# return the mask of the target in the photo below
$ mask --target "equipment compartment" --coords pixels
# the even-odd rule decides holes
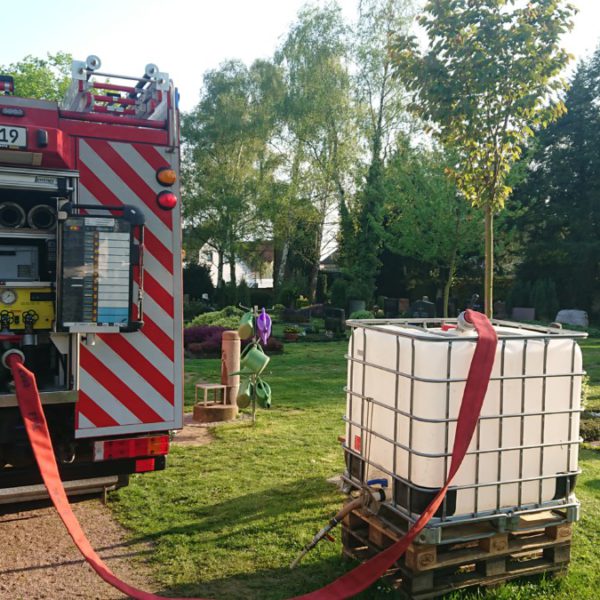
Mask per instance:
[[[56,325],[57,245],[56,232],[59,202],[70,200],[74,190],[74,173],[49,173],[45,171],[9,169],[0,166],[0,346],[3,352],[12,348],[19,348],[25,357],[27,365],[36,375],[42,394],[60,392],[60,400],[72,402],[63,395],[76,387],[71,375],[76,358],[73,345],[55,333]],[[0,370],[0,407],[15,405],[14,385],[7,370],[3,366]]]

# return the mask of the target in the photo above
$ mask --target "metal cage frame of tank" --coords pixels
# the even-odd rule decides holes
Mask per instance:
[[[576,521],[579,517],[579,504],[571,488],[572,481],[582,470],[565,470],[565,494],[551,501],[507,508],[500,506],[500,489],[505,484],[517,484],[519,500],[522,496],[523,482],[539,481],[540,499],[542,494],[542,481],[557,476],[541,474],[537,477],[521,478],[511,481],[479,482],[479,455],[484,452],[498,452],[498,473],[501,473],[502,457],[505,452],[518,450],[520,470],[522,474],[524,450],[528,448],[523,443],[523,423],[526,416],[540,416],[543,424],[547,414],[568,414],[570,433],[574,414],[583,412],[583,408],[574,408],[574,377],[584,377],[586,371],[574,372],[576,341],[587,338],[587,333],[492,319],[493,326],[516,328],[532,332],[532,336],[522,335],[499,335],[501,363],[499,377],[492,376],[491,381],[500,381],[501,406],[503,406],[503,381],[509,379],[525,380],[533,378],[542,379],[542,411],[525,413],[523,396],[521,400],[521,413],[482,416],[476,430],[476,449],[466,454],[476,456],[476,482],[472,485],[451,486],[449,490],[474,489],[476,507],[480,487],[496,486],[497,505],[495,511],[475,512],[465,515],[447,516],[447,496],[441,508],[418,539],[422,543],[438,543],[442,536],[441,528],[459,523],[483,521],[501,521],[500,530],[520,515],[551,509],[564,509],[565,521]],[[455,334],[436,331],[437,337],[417,334],[419,330],[446,325],[456,325],[457,319],[421,318],[407,319],[348,320],[346,324],[354,331],[363,329],[364,354],[366,358],[366,330],[380,330],[386,334],[409,338],[411,342],[411,373],[404,373],[354,357],[354,335],[351,336],[351,355],[345,355],[349,365],[348,381],[352,384],[354,364],[385,370],[396,375],[394,406],[389,406],[345,386],[346,395],[360,398],[361,414],[372,402],[394,414],[394,437],[398,438],[398,414],[409,419],[409,440],[412,439],[413,420],[445,424],[445,452],[428,454],[415,451],[411,448],[376,432],[354,419],[352,413],[352,402],[347,403],[350,414],[344,416],[344,422],[370,436],[378,437],[394,447],[393,472],[352,449],[350,439],[343,442],[347,471],[342,477],[348,490],[359,489],[365,485],[364,476],[367,465],[389,476],[394,490],[397,481],[405,485],[408,492],[408,507],[412,507],[412,496],[417,492],[432,493],[431,488],[424,488],[410,481],[413,455],[444,459],[444,473],[448,472],[451,450],[449,443],[448,423],[455,422],[449,415],[450,384],[467,381],[463,379],[449,377],[453,343],[476,343],[477,337],[457,338]],[[504,376],[504,360],[507,340],[523,341],[525,350],[529,339],[544,340],[544,373],[547,368],[547,349],[549,341],[557,338],[572,339],[570,372],[558,374]],[[415,376],[415,342],[420,340],[435,343],[449,343],[447,377],[443,379],[430,379]],[[446,416],[441,419],[425,419],[412,414],[414,380],[446,385]],[[480,450],[480,422],[485,419],[498,419],[501,434],[504,418],[521,418],[520,446],[515,448],[497,448],[493,450]],[[570,377],[570,391],[569,408],[549,413],[544,411],[546,396],[546,379],[555,377]],[[419,515],[397,504],[393,492],[392,499],[385,502],[386,511],[397,514],[408,526],[416,521]],[[411,382],[410,412],[399,410],[398,377],[407,377]],[[397,474],[397,448],[408,452],[408,480]],[[572,449],[582,441],[578,435],[577,439],[555,444],[537,444],[531,448],[568,445],[567,467],[571,464]],[[360,477],[351,474],[349,463],[353,457],[362,462]],[[396,367],[399,365],[399,341],[396,345]],[[390,325],[401,326],[398,330],[382,329]],[[363,390],[366,369],[362,368]]]

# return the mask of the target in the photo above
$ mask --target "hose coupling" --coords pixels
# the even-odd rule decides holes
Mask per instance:
[[[14,348],[8,350],[2,354],[1,363],[6,369],[10,369],[10,365],[8,363],[8,358],[12,355],[16,355],[20,357],[20,362],[25,363],[25,357],[22,351],[18,349]]]

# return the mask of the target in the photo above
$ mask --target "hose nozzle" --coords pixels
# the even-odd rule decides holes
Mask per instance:
[[[322,539],[332,539],[329,532],[337,526],[342,521],[344,517],[355,509],[361,507],[364,503],[364,499],[362,495],[348,503],[330,520],[326,526],[322,528],[302,550],[290,565],[290,569],[294,569],[308,552],[314,548]]]

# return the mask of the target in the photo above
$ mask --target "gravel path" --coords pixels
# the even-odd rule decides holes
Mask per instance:
[[[126,597],[101,580],[80,556],[52,506],[8,514],[0,515],[0,599],[5,600],[120,600]],[[149,567],[143,562],[143,557],[151,552],[150,544],[129,544],[125,530],[115,522],[110,510],[96,499],[81,501],[73,504],[73,509],[95,549],[113,571],[127,582],[146,591],[158,591],[158,586],[152,579]]]
[[[80,556],[53,507],[39,508],[4,514],[0,505],[0,600],[122,600],[126,597],[101,580]],[[110,510],[97,499],[77,501],[72,505],[75,513],[94,548],[115,574],[128,583],[146,591],[157,592],[159,587],[152,577],[149,566],[142,559],[152,551],[149,543],[130,544],[127,540],[127,533],[114,519]],[[208,426],[195,423],[187,414],[184,428],[175,436],[174,443],[183,446],[198,446],[210,443],[213,437]]]

